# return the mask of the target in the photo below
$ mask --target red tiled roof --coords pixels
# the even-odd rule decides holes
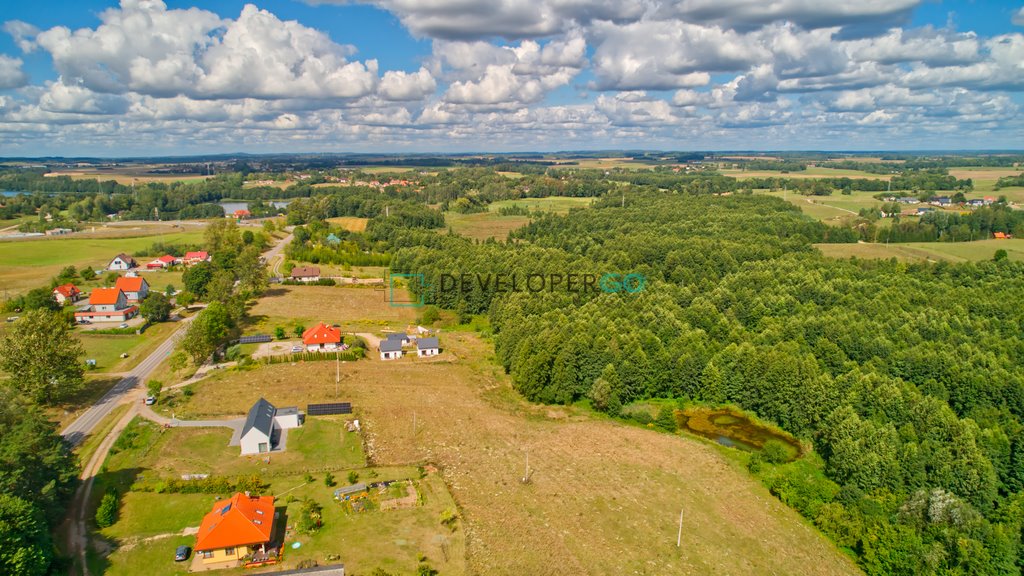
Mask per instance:
[[[320,277],[320,271],[319,267],[313,266],[299,266],[293,268],[291,275],[292,278],[313,277]]]
[[[190,251],[192,252],[187,252],[184,258],[187,260],[206,260],[209,256],[206,251]]]
[[[251,497],[238,493],[229,499],[216,502],[210,512],[204,517],[196,537],[195,551],[200,551],[251,545],[269,542],[274,518],[274,496]]]
[[[90,295],[89,302],[92,305],[112,305],[117,303],[119,296],[123,291],[117,287],[112,288],[97,288],[92,291]]]
[[[340,330],[324,323],[320,322],[318,325],[303,332],[302,336],[304,344],[309,345],[336,343],[340,343],[342,338]]]
[[[170,255],[164,255],[157,259],[158,260],[167,263],[172,264],[177,260],[174,256]]]
[[[1008,235],[1002,232],[995,232],[994,234],[994,238],[999,239],[1004,239],[1008,238]]]
[[[115,283],[115,287],[125,292],[138,292],[142,290],[144,278],[140,277],[119,277]]]
[[[80,293],[80,290],[73,284],[69,283],[67,284],[61,285],[54,288],[54,292],[56,292],[60,294],[66,298],[71,298]]]

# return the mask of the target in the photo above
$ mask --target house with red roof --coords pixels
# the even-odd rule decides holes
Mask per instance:
[[[183,258],[183,263],[187,266],[189,266],[210,260],[210,256],[208,252],[204,251],[188,251]]]
[[[231,216],[237,220],[247,219],[251,217],[251,212],[246,209],[240,209],[233,212]]]
[[[129,303],[138,303],[145,299],[149,292],[149,285],[145,278],[137,276],[133,277],[124,276],[118,278],[115,284],[115,288],[119,289],[124,292],[126,298]]]
[[[81,296],[81,292],[74,284],[68,283],[55,287],[53,290],[54,297],[59,304],[64,305],[67,303],[75,303]]]
[[[994,239],[1011,239],[1012,235],[1007,233],[999,232],[995,232],[993,233]]]
[[[339,329],[321,322],[319,324],[303,332],[302,339],[307,351],[313,352],[326,351],[336,351],[342,340],[342,336]]]
[[[215,502],[211,511],[204,516],[197,534],[194,550],[204,566],[212,568],[219,564],[226,568],[240,565],[276,562],[277,552],[271,545],[275,513],[273,496],[252,496],[237,492],[231,498]]]
[[[179,263],[179,261],[176,257],[169,255],[164,255],[146,264],[147,269],[167,269]]]
[[[130,306],[124,292],[115,286],[114,288],[96,288],[91,292],[87,309],[75,312],[76,321],[117,322],[123,322],[135,316],[138,311],[138,306]]]

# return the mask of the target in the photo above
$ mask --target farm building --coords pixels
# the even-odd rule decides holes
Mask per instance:
[[[53,289],[53,293],[54,297],[59,304],[63,305],[67,303],[75,303],[81,296],[81,291],[73,284],[69,283],[58,286]]]
[[[274,496],[251,496],[247,494],[237,493],[230,498],[215,502],[211,511],[205,515],[196,534],[195,552],[205,567],[221,564],[226,568],[236,566],[248,559],[258,562],[264,562],[276,557],[276,550],[270,546],[275,518]]]
[[[396,359],[401,358],[403,353],[402,348],[402,344],[400,340],[385,339],[380,342],[379,347],[380,356],[382,360]]]
[[[75,313],[76,321],[86,320],[93,321],[116,321],[123,322],[135,316],[138,311],[137,306],[129,306],[128,301],[123,291],[115,287],[113,288],[95,288],[90,295],[88,306]]]
[[[340,330],[322,322],[302,333],[302,337],[303,343],[307,351],[313,352],[322,351],[333,351],[337,349],[342,340],[342,336]]]
[[[137,303],[143,301],[149,293],[149,286],[145,279],[141,277],[130,277],[127,276],[118,278],[115,284],[115,288],[119,289],[124,293],[126,298],[129,303]]]
[[[320,271],[319,267],[313,266],[299,266],[293,268],[290,278],[295,281],[306,282],[316,282],[320,280]]]
[[[138,265],[134,258],[123,253],[121,253],[113,258],[106,268],[109,270],[116,271],[118,270],[123,271],[130,270],[137,267]]]
[[[240,435],[241,455],[266,453],[274,449],[279,438],[280,431],[301,426],[301,420],[297,408],[293,407],[278,409],[261,397],[250,409]]]
[[[419,357],[433,356],[439,354],[439,342],[437,337],[427,337],[425,338],[421,338],[417,340],[417,352]]]

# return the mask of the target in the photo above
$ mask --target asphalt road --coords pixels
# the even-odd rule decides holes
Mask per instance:
[[[108,391],[90,408],[60,433],[73,446],[81,443],[97,424],[111,412],[123,399],[124,395],[146,379],[167,356],[171,354],[178,339],[184,332],[192,317],[181,320],[178,329]]]

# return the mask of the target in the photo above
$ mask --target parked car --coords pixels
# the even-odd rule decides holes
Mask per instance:
[[[127,328],[130,326],[126,323],[123,323],[119,325],[119,328],[125,329],[123,328]]]
[[[156,397],[152,395],[150,395],[145,398],[145,404],[148,405],[154,405],[156,402]]]
[[[12,322],[16,321],[19,317],[20,316],[10,316],[12,317],[7,317],[6,320],[8,322]]]
[[[91,324],[91,321],[88,320],[83,318],[78,321],[78,323],[84,325]]]
[[[294,345],[291,351],[294,353],[301,352],[303,351],[303,347],[300,345]]]
[[[177,547],[175,554],[175,561],[178,562],[184,561],[188,559],[190,555],[191,550],[190,546],[182,545]]]

